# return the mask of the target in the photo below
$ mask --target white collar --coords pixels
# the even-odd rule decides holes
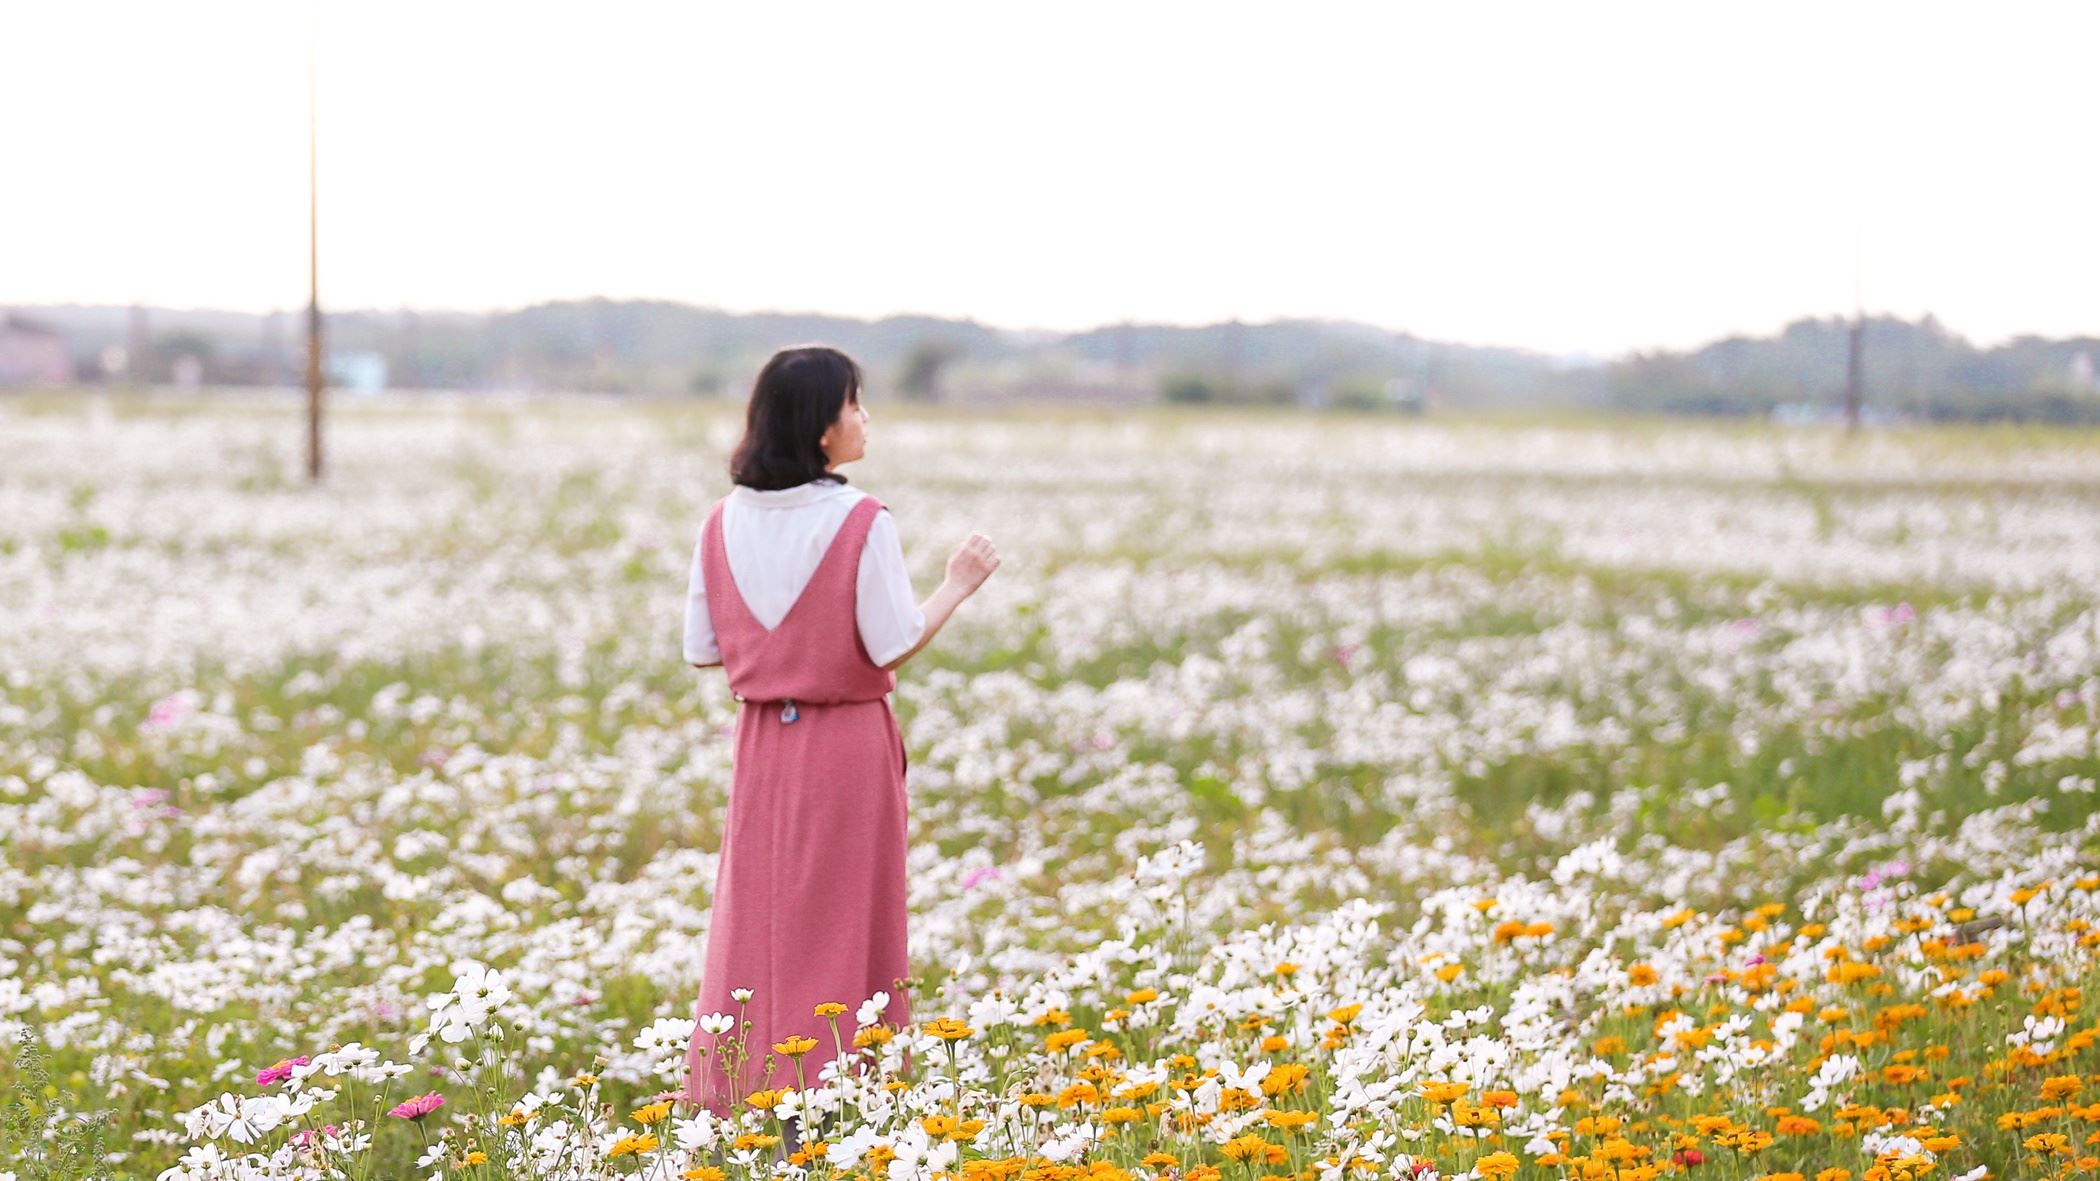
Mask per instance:
[[[730,494],[744,503],[764,508],[787,508],[813,503],[836,495],[858,491],[852,485],[839,483],[826,479],[818,479],[780,490],[760,490],[742,485],[734,485]]]

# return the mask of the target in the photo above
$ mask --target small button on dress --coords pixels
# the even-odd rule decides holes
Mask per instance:
[[[888,697],[896,678],[870,659],[855,621],[856,572],[871,522],[883,505],[863,496],[840,525],[801,593],[772,629],[759,624],[736,588],[722,540],[722,501],[709,512],[699,545],[709,616],[731,690],[740,698],[727,816],[718,863],[696,1017],[719,1012],[749,1020],[742,1084],[732,1083],[715,1054],[716,1035],[696,1029],[689,1050],[684,1098],[725,1117],[753,1090],[795,1086],[795,1065],[770,1047],[796,1034],[817,1040],[802,1069],[808,1085],[836,1053],[828,1021],[814,1014],[818,1003],[839,1002],[846,1010],[836,1019],[850,1055],[855,1011],[876,991],[890,994],[881,1020],[897,1028],[909,1023],[906,946],[907,757]],[[751,988],[751,1001],[740,1007],[731,992]]]

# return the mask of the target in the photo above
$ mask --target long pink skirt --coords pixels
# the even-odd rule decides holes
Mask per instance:
[[[714,1053],[716,1036],[696,1031],[689,1053],[685,1097],[725,1116],[752,1090],[796,1085],[794,1065],[771,1046],[799,1033],[818,1042],[802,1061],[807,1086],[836,1054],[830,1023],[813,1012],[819,1003],[840,1002],[839,1035],[851,1056],[856,1010],[878,990],[890,994],[882,1021],[901,1030],[908,1022],[906,868],[907,829],[906,754],[890,703],[883,699],[832,705],[798,704],[798,720],[784,723],[777,703],[746,703],[739,711],[732,779],[696,1017],[718,1012],[750,1020],[741,1090],[736,1093]],[[730,994],[739,987],[752,989],[751,1001],[740,1006]]]

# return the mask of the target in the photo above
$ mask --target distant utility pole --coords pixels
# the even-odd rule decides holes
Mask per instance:
[[[308,472],[310,481],[319,482],[323,469],[321,422],[323,399],[322,348],[322,324],[318,298],[317,86],[315,61],[318,31],[310,43],[309,66],[309,301],[307,312],[307,356],[306,379],[308,419]]]
[[[125,364],[125,376],[133,388],[143,387],[152,377],[150,366],[152,349],[148,310],[142,303],[134,302],[130,309],[128,324],[128,345]]]
[[[1860,426],[1863,392],[1862,362],[1863,358],[1863,312],[1856,310],[1849,334],[1848,360],[1845,393],[1845,406],[1846,428],[1849,433],[1857,431]]]

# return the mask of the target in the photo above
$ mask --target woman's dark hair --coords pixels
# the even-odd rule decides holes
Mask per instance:
[[[863,373],[855,361],[839,350],[823,346],[802,346],[778,350],[755,378],[747,409],[745,434],[728,461],[733,482],[759,490],[780,490],[821,478],[846,483],[845,476],[825,470],[827,460],[819,441],[849,401],[858,405]]]

